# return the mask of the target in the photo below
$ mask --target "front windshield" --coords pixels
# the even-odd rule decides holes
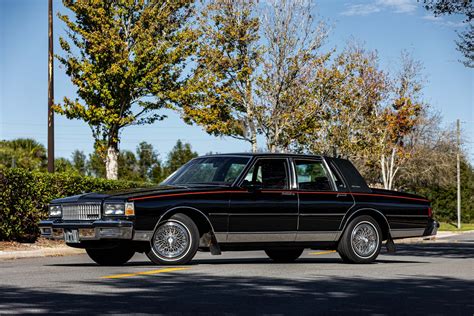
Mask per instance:
[[[242,172],[250,159],[247,157],[227,157],[206,157],[194,159],[179,169],[161,184],[168,185],[200,184],[231,185],[238,177]]]

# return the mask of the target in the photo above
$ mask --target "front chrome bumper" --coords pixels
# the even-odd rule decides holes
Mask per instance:
[[[64,222],[60,220],[44,220],[39,223],[39,227],[41,232],[41,236],[52,239],[64,239],[65,232],[77,231],[78,237],[78,241],[112,239],[133,239],[133,222],[124,220],[98,220],[90,222]]]

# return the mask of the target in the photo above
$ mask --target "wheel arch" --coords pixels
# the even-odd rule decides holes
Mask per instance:
[[[190,217],[195,223],[199,230],[200,237],[207,233],[214,235],[214,229],[212,224],[207,215],[203,212],[196,208],[189,206],[176,206],[167,210],[161,215],[156,224],[153,231],[156,231],[157,227],[164,221],[171,217],[175,214],[179,213],[184,214]]]
[[[345,216],[341,224],[340,230],[341,232],[341,237],[344,232],[348,224],[357,216],[366,215],[370,216],[376,220],[380,227],[382,231],[382,240],[387,240],[390,236],[390,225],[385,215],[380,211],[376,209],[372,208],[362,208],[356,210]]]

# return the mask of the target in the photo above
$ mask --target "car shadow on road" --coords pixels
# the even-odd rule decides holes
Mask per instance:
[[[474,258],[474,243],[433,243],[407,244],[397,244],[397,252],[393,254],[387,253],[385,249],[380,253],[385,256],[376,260],[373,264],[422,263],[429,263],[428,257],[441,258],[463,259]],[[194,259],[190,265],[199,265],[203,264],[210,265],[243,264],[269,264],[271,261],[267,258],[223,258],[219,256],[210,256],[209,260],[206,258]],[[338,257],[330,258],[316,256],[313,258],[306,257],[298,259],[294,264],[333,264],[338,263],[343,264],[342,260]],[[71,263],[49,264],[45,266],[71,267],[96,267],[96,263]],[[134,261],[127,263],[127,266],[154,266],[154,264],[146,260],[144,261]],[[422,260],[403,260],[405,256],[414,257],[418,257]]]
[[[24,288],[0,285],[0,313],[14,311],[19,313],[34,312],[47,314],[55,312],[74,314],[120,314],[131,313],[187,315],[253,315],[258,314],[301,315],[350,313],[355,314],[460,314],[471,315],[474,311],[474,301],[472,291],[474,285],[472,281],[455,278],[430,276],[402,275],[385,278],[377,273],[373,275],[366,269],[363,277],[322,276],[315,270],[301,278],[296,275],[289,277],[283,267],[279,277],[230,275],[214,275],[207,273],[198,273],[188,270],[183,272],[115,279],[101,279],[78,282],[83,292],[77,290],[69,291],[69,286],[56,282],[57,288],[53,287],[42,289],[23,287]]]
[[[397,244],[397,252],[392,256],[399,256],[397,257],[405,256],[428,257],[461,259],[466,258],[464,259],[474,258],[474,243],[468,242],[425,242],[427,243],[409,244]]]
[[[228,265],[232,264],[247,265],[261,265],[265,264],[280,265],[286,265],[290,264],[297,265],[331,264],[346,264],[339,258],[301,258],[291,263],[275,263],[267,258],[222,258],[217,256],[206,259],[193,259],[191,263],[186,266],[207,265]],[[44,266],[67,267],[89,267],[93,268],[99,266],[92,262],[90,263],[69,263],[47,264]],[[388,259],[377,259],[376,261],[370,264],[384,264],[407,263],[424,263],[421,261]],[[149,261],[133,261],[123,265],[132,267],[141,266],[157,266],[161,267],[163,266],[156,265]]]

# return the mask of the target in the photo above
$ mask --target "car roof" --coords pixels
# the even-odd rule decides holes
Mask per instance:
[[[283,153],[260,152],[255,153],[249,152],[242,152],[240,153],[224,153],[208,154],[203,156],[199,156],[198,158],[203,157],[209,157],[230,156],[235,156],[256,157],[284,157],[313,158],[320,158],[325,157],[320,155],[305,154]]]

